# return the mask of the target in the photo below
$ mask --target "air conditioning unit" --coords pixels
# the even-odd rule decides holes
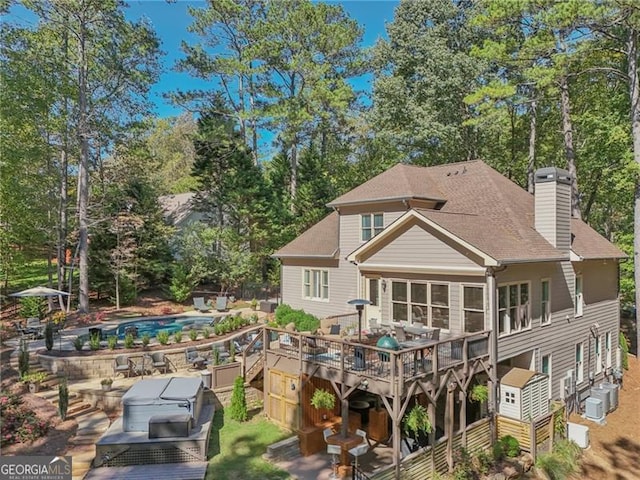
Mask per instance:
[[[610,406],[610,412],[616,409],[618,405],[618,385],[616,384],[606,382],[601,384],[601,387],[609,390],[610,396],[609,394]]]
[[[608,413],[610,410],[610,390],[602,387],[592,387],[590,390],[590,396],[594,398],[600,399],[602,402],[602,406],[604,414]]]
[[[573,441],[580,447],[584,449],[588,448],[590,443],[589,436],[589,429],[587,426],[568,422],[567,425],[567,433],[568,439]]]
[[[601,422],[604,418],[604,413],[602,400],[596,398],[588,397],[585,402],[585,418],[599,422]]]

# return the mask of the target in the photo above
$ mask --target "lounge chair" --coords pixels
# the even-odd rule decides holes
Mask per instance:
[[[192,347],[188,347],[185,351],[185,359],[186,363],[191,365],[194,369],[200,369],[204,368],[207,359],[203,357],[199,351]]]
[[[17,332],[20,334],[21,338],[23,338],[29,340],[34,339],[37,335],[38,331],[31,328],[26,328],[24,327],[19,323],[14,322],[13,324]]]
[[[205,297],[193,297],[193,304],[195,309],[201,312],[208,312],[211,310],[210,306],[205,303],[204,298]]]
[[[227,307],[228,302],[228,298],[225,296],[218,296],[216,300],[216,305],[215,307],[216,311],[223,312],[228,310],[228,305]]]

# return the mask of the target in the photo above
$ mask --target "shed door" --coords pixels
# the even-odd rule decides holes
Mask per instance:
[[[288,428],[295,430],[299,429],[297,412],[298,406],[298,388],[292,390],[291,385],[299,385],[298,376],[277,370],[269,370],[268,381],[268,415],[274,422]]]

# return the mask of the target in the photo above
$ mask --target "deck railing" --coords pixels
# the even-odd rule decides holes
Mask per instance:
[[[399,378],[406,382],[466,364],[476,359],[488,357],[490,331],[486,331],[455,336],[422,346],[417,346],[396,351],[379,348],[374,345],[369,345],[333,338],[304,334],[270,327],[266,327],[268,341],[267,350],[275,353],[297,359],[301,357],[303,361],[362,376],[368,376],[384,382],[390,382],[392,378]]]

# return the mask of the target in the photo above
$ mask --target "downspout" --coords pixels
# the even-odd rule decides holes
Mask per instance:
[[[489,390],[489,400],[488,405],[490,418],[493,428],[491,428],[491,437],[492,445],[496,440],[496,418],[498,399],[497,364],[498,352],[498,337],[499,327],[498,322],[499,320],[496,307],[496,296],[497,298],[495,271],[493,267],[488,267],[486,271],[486,278],[488,302],[488,309],[491,320],[490,345],[489,354],[490,352],[490,363],[492,371],[491,380],[491,387]]]

